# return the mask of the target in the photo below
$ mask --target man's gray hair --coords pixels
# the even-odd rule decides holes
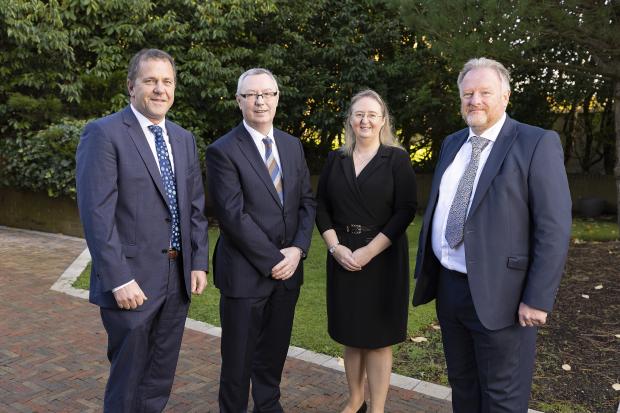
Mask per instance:
[[[265,74],[272,78],[276,86],[276,91],[280,90],[279,89],[277,80],[273,73],[267,69],[263,68],[252,68],[241,74],[238,80],[237,89],[236,94],[240,94],[243,81],[248,77],[256,75]]]
[[[510,91],[510,73],[501,63],[495,60],[483,57],[479,58],[473,58],[466,62],[458,76],[457,83],[460,92],[463,79],[468,72],[472,70],[486,68],[494,70],[499,77],[502,84],[502,89],[505,91]]]

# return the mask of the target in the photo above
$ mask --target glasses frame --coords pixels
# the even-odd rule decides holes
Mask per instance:
[[[267,92],[257,93],[253,92],[249,93],[239,93],[239,97],[240,96],[245,99],[256,100],[260,97],[261,97],[265,100],[273,99],[274,98],[278,95],[279,91],[274,91],[272,92]]]
[[[371,112],[372,113],[362,112],[351,113],[352,118],[357,120],[361,122],[365,117],[369,122],[374,122],[380,120],[384,116],[377,113]]]

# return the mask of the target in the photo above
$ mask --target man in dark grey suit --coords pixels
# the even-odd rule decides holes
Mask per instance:
[[[90,281],[90,301],[100,306],[101,317],[108,336],[108,355],[111,365],[104,403],[104,412],[161,412],[167,403],[172,385],[191,294],[200,294],[205,289],[208,260],[207,221],[204,215],[204,191],[195,140],[191,133],[164,118],[173,103],[176,83],[176,71],[173,59],[165,52],[155,49],[145,49],[136,54],[130,62],[127,81],[131,104],[121,111],[88,124],[84,130],[77,151],[77,198],[87,243],[92,256],[92,269]]]
[[[526,412],[531,388],[537,327],[545,324],[547,315],[551,310],[563,271],[569,243],[571,224],[571,202],[560,141],[555,132],[520,123],[505,114],[510,94],[509,74],[502,64],[491,59],[481,58],[468,61],[458,77],[462,115],[469,127],[447,137],[442,146],[421,231],[415,273],[416,283],[413,304],[420,305],[436,298],[437,315],[440,323],[455,413],[498,412]]]
[[[220,411],[238,413],[247,411],[249,385],[251,380],[255,412],[282,412],[279,386],[290,339],[295,307],[303,280],[302,260],[309,249],[315,216],[315,205],[303,149],[300,140],[272,126],[279,98],[279,89],[275,78],[268,70],[257,68],[244,73],[239,77],[236,98],[243,115],[243,122],[208,147],[206,157],[209,187],[221,233],[215,248],[213,263],[215,284],[220,290],[221,347],[222,359],[219,398]]]

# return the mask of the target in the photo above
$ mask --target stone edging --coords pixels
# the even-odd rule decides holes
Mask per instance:
[[[84,299],[88,299],[88,291],[74,288],[72,284],[77,278],[92,259],[88,250],[86,248],[63,273],[51,287],[52,290],[67,294]],[[426,396],[438,399],[451,400],[451,389],[448,387],[392,373],[390,383],[393,386],[408,390],[411,390]],[[341,359],[318,353],[295,346],[289,346],[288,353],[288,357],[294,358],[342,372],[344,372],[344,367]],[[221,337],[221,328],[204,322],[187,318],[185,326],[189,329],[214,336]],[[529,409],[527,413],[543,413],[535,410]],[[620,407],[617,413],[620,413]]]

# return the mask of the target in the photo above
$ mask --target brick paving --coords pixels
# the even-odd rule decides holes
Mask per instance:
[[[100,412],[108,369],[108,363],[105,355],[106,337],[100,321],[98,309],[85,300],[50,290],[50,287],[84,249],[85,243],[83,239],[0,227],[0,351],[0,412]],[[165,412],[217,412],[217,396],[220,358],[218,337],[186,329],[172,394]],[[338,412],[344,403],[347,391],[344,373],[294,358],[289,358],[286,363],[282,385],[282,403],[286,412]],[[390,390],[386,411],[391,413],[418,412],[451,413],[449,402],[393,386]]]

